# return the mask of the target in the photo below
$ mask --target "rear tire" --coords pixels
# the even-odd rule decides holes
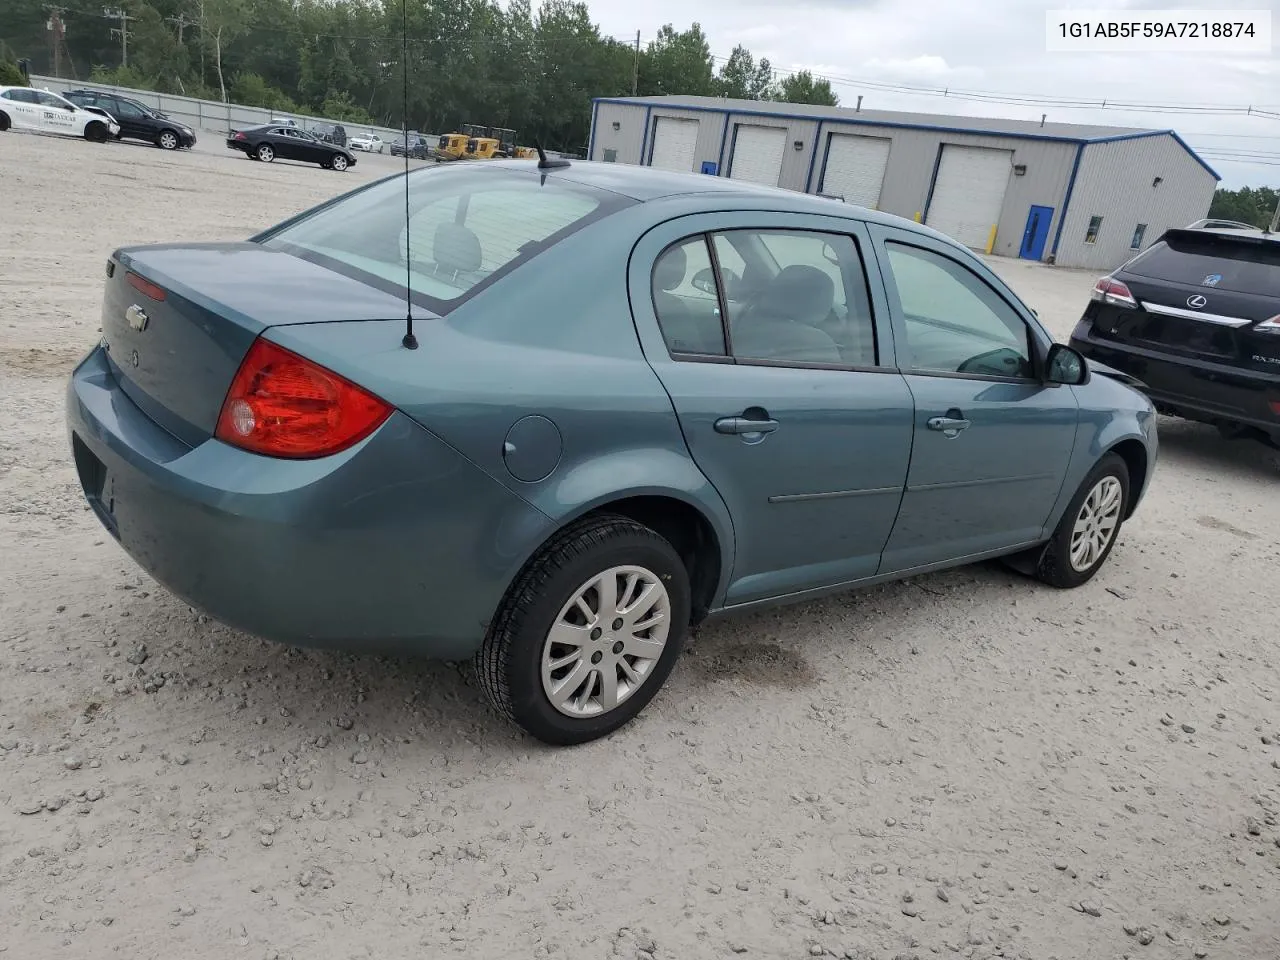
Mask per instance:
[[[1089,581],[1105,562],[1119,537],[1129,503],[1129,474],[1125,461],[1114,452],[1102,457],[1086,477],[1065,511],[1052,537],[1042,552],[1035,570],[1036,577],[1047,584],[1062,589],[1076,588]]]
[[[85,127],[84,134],[85,139],[95,143],[105,143],[111,138],[108,129],[105,124],[98,121],[92,121]]]
[[[690,618],[690,588],[687,570],[672,545],[653,530],[619,515],[591,517],[560,532],[529,562],[505,595],[475,660],[479,680],[495,709],[539,741],[558,746],[581,744],[610,734],[635,718],[661,688],[681,654]]]
[[[263,143],[256,148],[255,154],[257,159],[262,162],[268,163],[273,162],[276,156],[273,149],[269,144]]]

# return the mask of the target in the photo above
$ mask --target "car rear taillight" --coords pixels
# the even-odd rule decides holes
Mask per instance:
[[[166,298],[166,291],[161,287],[144,278],[136,273],[129,271],[126,277],[129,284],[143,294],[153,300],[163,302]]]
[[[1092,299],[1113,305],[1132,308],[1137,306],[1136,300],[1127,285],[1108,276],[1099,279],[1092,292]]]
[[[236,131],[233,136],[233,140],[242,141],[247,139],[246,135],[242,132]]]
[[[391,405],[327,369],[273,343],[258,338],[251,347],[240,366],[223,403],[214,435],[221,441],[248,451],[274,457],[298,459],[318,458],[340,452],[368,436],[391,415]]]
[[[1258,332],[1273,334],[1280,334],[1280,315],[1276,315],[1255,325],[1253,329]]]

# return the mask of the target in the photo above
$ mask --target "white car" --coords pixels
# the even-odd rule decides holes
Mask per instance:
[[[382,153],[384,148],[384,143],[377,135],[371,134],[352,137],[347,144],[349,149],[370,152]]]
[[[0,86],[0,132],[11,129],[76,136],[97,142],[104,142],[120,133],[120,125],[112,116],[90,112],[49,91],[25,87]]]

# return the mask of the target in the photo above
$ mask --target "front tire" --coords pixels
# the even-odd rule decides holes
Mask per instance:
[[[334,156],[331,161],[330,165],[333,170],[340,172],[346,171],[349,165],[346,157],[339,154]]]
[[[8,115],[4,112],[0,110],[0,132],[5,132],[9,130],[11,126],[11,121]]]
[[[165,150],[175,150],[179,145],[179,140],[178,136],[175,132],[168,130],[164,130],[160,134],[156,141],[158,146]]]
[[[110,138],[110,134],[108,129],[105,124],[97,121],[93,121],[86,125],[84,132],[85,139],[95,143],[106,143]]]
[[[1113,452],[1102,457],[1086,477],[1064,513],[1052,537],[1041,555],[1035,571],[1037,578],[1054,587],[1066,589],[1081,586],[1092,578],[1106,561],[1118,538],[1129,504],[1129,471],[1123,459]]]
[[[581,744],[608,735],[634,719],[661,688],[681,654],[690,618],[690,589],[687,569],[670,543],[648,527],[621,516],[607,515],[587,519],[560,532],[527,564],[502,601],[475,661],[481,685],[497,710],[536,739],[554,746]]]
[[[269,163],[275,159],[275,154],[274,150],[269,144],[263,143],[258,146],[255,152],[257,159],[262,162]]]

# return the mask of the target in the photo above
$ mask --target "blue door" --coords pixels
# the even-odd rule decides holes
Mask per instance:
[[[1050,207],[1033,205],[1030,209],[1019,257],[1038,261],[1042,259],[1048,236],[1054,210]]]

